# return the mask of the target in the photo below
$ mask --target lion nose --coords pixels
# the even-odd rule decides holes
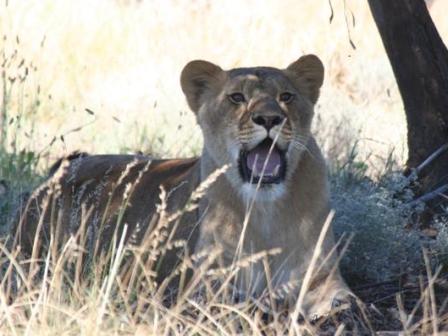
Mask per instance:
[[[285,117],[280,115],[269,115],[271,116],[263,115],[256,115],[252,116],[252,121],[256,124],[265,127],[268,131],[275,126],[279,125],[284,121]]]

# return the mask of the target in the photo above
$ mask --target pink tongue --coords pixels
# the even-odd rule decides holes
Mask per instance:
[[[269,148],[271,147],[265,146],[258,146],[250,151],[247,156],[247,161],[246,163],[248,168],[251,169],[254,175],[258,176],[262,174],[266,159],[267,160],[266,165],[264,172],[264,175],[275,175],[274,173],[276,169],[281,163],[281,159],[278,150],[274,147],[268,158]]]

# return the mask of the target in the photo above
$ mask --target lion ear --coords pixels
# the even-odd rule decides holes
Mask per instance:
[[[218,66],[206,61],[200,60],[194,60],[187,64],[182,71],[180,80],[182,89],[187,99],[189,107],[196,113],[202,105],[204,96],[209,91],[215,89],[222,84],[224,76],[224,71]]]
[[[319,91],[324,79],[324,66],[320,59],[314,55],[310,54],[301,57],[287,67],[286,72],[290,77],[292,81],[296,84],[298,90],[304,93],[314,105],[317,101],[319,96]]]

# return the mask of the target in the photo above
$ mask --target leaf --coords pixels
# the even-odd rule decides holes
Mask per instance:
[[[89,108],[85,108],[85,111],[91,115],[95,115],[95,113],[91,110]]]

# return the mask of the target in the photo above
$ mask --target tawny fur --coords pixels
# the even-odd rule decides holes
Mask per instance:
[[[329,212],[329,196],[325,163],[319,148],[310,131],[314,106],[317,101],[324,74],[323,65],[316,56],[307,54],[283,70],[267,67],[234,69],[226,71],[207,61],[193,61],[186,65],[181,76],[181,84],[189,105],[195,114],[204,136],[204,147],[200,159],[155,160],[150,163],[150,158],[142,156],[91,156],[74,158],[67,167],[61,167],[49,181],[34,192],[18,222],[16,238],[25,251],[31,252],[39,217],[43,213],[45,218],[41,236],[48,237],[52,229],[49,224],[51,214],[41,207],[53,179],[60,185],[56,205],[62,214],[60,236],[67,235],[72,229],[74,204],[86,204],[86,209],[92,209],[92,218],[88,224],[94,227],[98,225],[98,215],[103,213],[113,188],[118,188],[113,192],[105,221],[106,227],[98,237],[106,245],[110,242],[127,184],[140,179],[130,197],[122,222],[129,226],[128,237],[138,228],[141,241],[156,211],[160,185],[168,191],[168,208],[172,210],[184,207],[194,189],[212,173],[223,166],[228,165],[226,172],[210,185],[201,200],[198,211],[187,213],[183,216],[175,237],[189,240],[190,251],[198,251],[218,246],[223,249],[223,263],[233,263],[243,229],[243,222],[247,224],[240,255],[246,255],[276,248],[282,249],[280,254],[270,257],[269,266],[273,285],[278,286],[290,282],[297,285],[291,296],[296,297],[321,230]],[[284,181],[278,184],[257,186],[243,181],[238,167],[240,151],[252,149],[267,137],[276,140],[277,147],[286,152],[287,169]],[[349,293],[335,266],[336,253],[321,267],[305,304],[312,313],[321,313],[329,308],[333,299],[343,297]],[[262,265],[254,265],[250,271],[251,276],[242,273],[238,282],[242,292],[257,296],[267,287]],[[269,116],[281,115],[285,122],[268,130],[253,122],[254,115]],[[164,262],[160,271],[162,278],[169,273],[176,261],[176,256],[174,252]],[[321,262],[334,247],[333,235],[329,233],[324,242]],[[236,104],[228,99],[231,92],[239,92],[246,97],[246,101]],[[293,93],[293,100],[287,103],[278,99],[283,92]],[[315,294],[319,288],[325,286],[324,297]],[[126,177],[119,178],[127,168]]]

